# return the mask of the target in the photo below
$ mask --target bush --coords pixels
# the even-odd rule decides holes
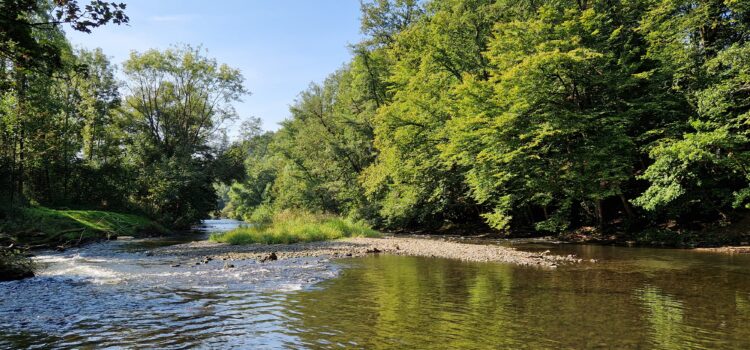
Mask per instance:
[[[256,207],[249,216],[245,220],[253,224],[258,225],[268,225],[272,223],[274,218],[274,214],[273,209],[268,205],[264,204]]]
[[[268,244],[285,244],[339,239],[349,237],[379,237],[380,233],[361,222],[356,222],[330,215],[291,211],[283,211],[274,215],[269,224],[256,223],[252,226],[239,228],[222,234],[215,234],[210,237],[211,241],[233,244],[251,244],[255,243]]]

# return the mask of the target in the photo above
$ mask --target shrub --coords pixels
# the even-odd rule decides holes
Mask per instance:
[[[339,239],[349,237],[379,237],[380,233],[372,229],[364,223],[325,214],[315,214],[307,212],[289,211],[283,211],[273,215],[270,223],[258,223],[254,222],[252,226],[239,228],[225,233],[212,235],[210,239],[217,242],[223,242],[231,244],[251,244],[255,243],[268,244],[285,244]]]

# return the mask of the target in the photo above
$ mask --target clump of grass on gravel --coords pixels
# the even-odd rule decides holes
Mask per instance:
[[[293,243],[332,240],[349,237],[379,237],[380,233],[372,229],[366,224],[330,215],[290,211],[284,211],[274,215],[270,223],[253,224],[252,226],[238,228],[229,232],[218,234],[214,234],[210,237],[211,241],[228,243],[234,245],[259,243],[264,244],[288,244]]]

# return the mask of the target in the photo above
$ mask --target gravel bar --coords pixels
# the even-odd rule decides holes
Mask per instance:
[[[725,253],[726,254],[750,254],[750,246],[725,246],[723,247],[701,248],[694,248],[693,250],[700,252]]]
[[[364,256],[370,254],[386,254],[444,258],[478,262],[494,262],[553,268],[559,265],[581,262],[581,260],[571,255],[564,256],[535,252],[522,251],[512,248],[494,245],[460,243],[429,238],[384,237],[386,238],[348,238],[339,240],[305,243],[265,245],[261,244],[241,245],[232,245],[207,241],[200,241],[154,249],[150,254],[165,255],[174,255],[190,257],[201,257],[225,260],[244,260],[253,259],[261,261],[308,257],[346,258]]]

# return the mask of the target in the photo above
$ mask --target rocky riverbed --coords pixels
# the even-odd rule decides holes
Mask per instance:
[[[206,263],[212,260],[225,260],[225,267],[231,267],[231,260],[257,260],[263,262],[271,260],[310,257],[341,258],[364,256],[370,254],[386,254],[444,258],[480,262],[494,262],[553,268],[559,265],[581,262],[577,257],[570,255],[563,256],[550,254],[546,252],[527,252],[496,245],[472,244],[453,242],[442,239],[436,239],[405,237],[387,237],[383,238],[350,238],[333,241],[289,244],[263,245],[259,244],[245,245],[231,245],[206,241],[200,241],[154,249],[148,254],[184,256],[197,259],[196,263]]]

